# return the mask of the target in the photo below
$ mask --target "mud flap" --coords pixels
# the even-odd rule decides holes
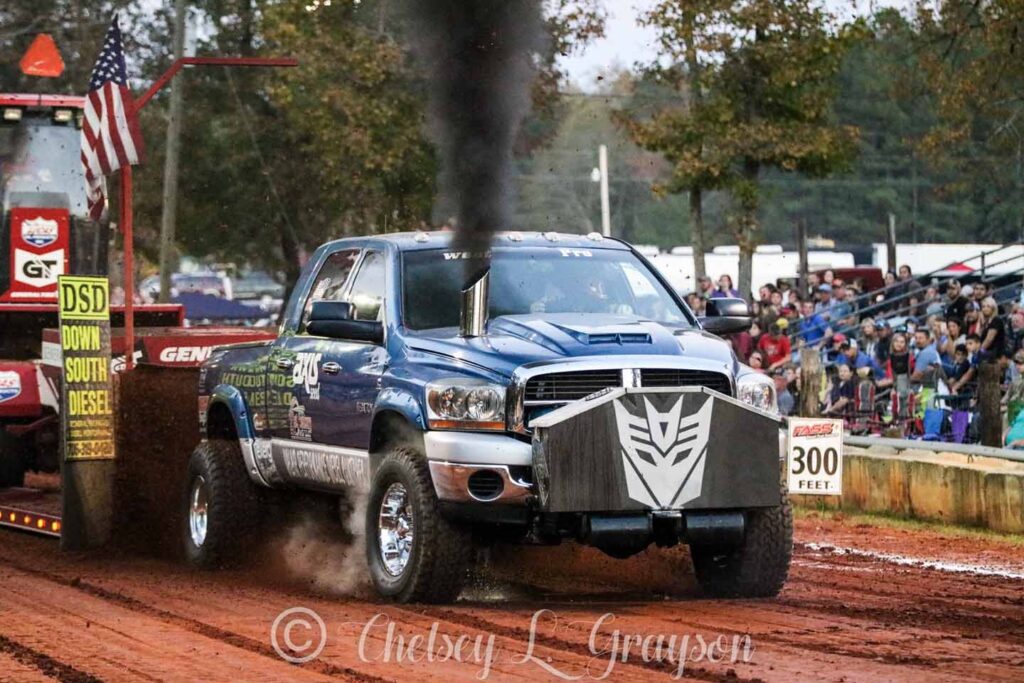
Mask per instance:
[[[533,421],[533,460],[542,510],[558,512],[731,509],[779,506],[780,502],[778,436],[780,419],[703,386],[665,389],[619,388],[564,406]]]

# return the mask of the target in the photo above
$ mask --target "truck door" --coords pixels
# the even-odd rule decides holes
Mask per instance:
[[[359,249],[345,249],[330,254],[314,277],[314,281],[306,300],[298,329],[290,334],[284,334],[276,341],[267,361],[266,377],[267,405],[267,423],[269,436],[279,439],[291,439],[303,441],[326,441],[327,435],[323,432],[330,429],[330,425],[321,422],[317,427],[317,434],[313,435],[311,419],[305,412],[319,400],[319,366],[327,349],[322,338],[317,338],[304,334],[313,300],[340,300],[346,290],[354,266],[361,252]]]
[[[372,343],[321,338],[317,343],[318,355],[305,362],[311,363],[305,370],[307,379],[315,379],[318,398],[314,398],[309,391],[302,392],[306,414],[312,418],[316,441],[329,445],[368,451],[373,409],[378,391],[380,379],[387,365],[388,355],[385,348]],[[365,252],[349,287],[343,296],[343,300],[353,304],[355,319],[384,321],[384,302],[386,271],[386,257],[383,251],[370,250]]]

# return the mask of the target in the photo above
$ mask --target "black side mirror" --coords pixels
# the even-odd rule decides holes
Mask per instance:
[[[352,304],[347,302],[325,301],[315,301],[312,306],[309,321],[305,329],[310,335],[346,340],[382,344],[384,339],[383,325],[380,321],[360,320],[354,320],[354,308]]]
[[[748,304],[743,299],[727,298],[713,298],[706,301],[705,315],[700,321],[704,330],[713,334],[720,335],[732,334],[747,331],[751,326],[753,321],[750,316]]]

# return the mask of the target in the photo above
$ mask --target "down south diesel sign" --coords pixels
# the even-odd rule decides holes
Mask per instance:
[[[0,297],[0,301],[11,302],[57,302],[57,280],[59,276],[67,273],[69,253],[69,213],[67,209],[52,209],[17,207],[10,210],[10,236],[9,271],[6,284],[6,289]]]

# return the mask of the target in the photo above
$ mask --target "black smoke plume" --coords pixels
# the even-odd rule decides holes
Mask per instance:
[[[511,229],[513,145],[520,124],[530,110],[531,86],[536,71],[534,56],[544,48],[546,38],[539,0],[408,0],[412,21],[409,29],[415,53],[427,69],[429,96],[429,132],[439,151],[441,165],[439,205],[456,217],[454,247],[475,255],[467,263],[465,286],[474,282],[489,264],[482,256],[489,249],[494,231]]]

